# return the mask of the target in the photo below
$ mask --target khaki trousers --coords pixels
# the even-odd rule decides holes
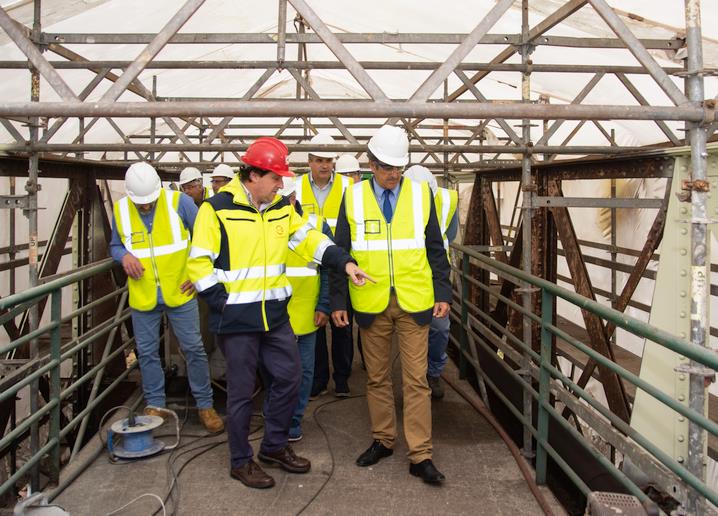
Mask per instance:
[[[429,325],[419,326],[411,315],[400,308],[397,302],[396,296],[392,294],[387,308],[382,313],[377,315],[371,326],[362,330],[362,344],[367,373],[367,398],[371,421],[373,438],[388,448],[393,448],[396,440],[396,418],[391,374],[392,364],[391,350],[394,331],[397,333],[402,371],[403,407],[403,418],[404,432],[409,451],[408,456],[412,463],[418,463],[432,457],[431,412],[431,391],[426,380]]]

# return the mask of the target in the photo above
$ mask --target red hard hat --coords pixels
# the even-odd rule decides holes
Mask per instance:
[[[250,144],[246,152],[240,159],[246,164],[264,170],[273,172],[280,176],[291,177],[295,175],[289,170],[288,163],[288,149],[284,143],[277,139],[272,137],[261,137]]]

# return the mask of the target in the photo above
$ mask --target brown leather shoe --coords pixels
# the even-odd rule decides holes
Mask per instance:
[[[198,409],[198,415],[200,420],[203,425],[208,432],[214,434],[222,432],[224,429],[224,423],[216,412],[214,408],[210,408],[206,409]]]
[[[148,416],[154,416],[162,418],[163,420],[169,418],[171,415],[169,410],[165,408],[149,405],[144,408],[144,414]]]
[[[261,461],[278,465],[283,469],[292,473],[307,473],[311,467],[310,460],[297,456],[288,444],[284,449],[274,453],[269,454],[261,451],[258,453],[258,457]]]
[[[240,481],[245,485],[251,488],[260,489],[272,488],[275,484],[274,479],[263,470],[257,463],[252,460],[239,468],[229,470],[231,477]]]

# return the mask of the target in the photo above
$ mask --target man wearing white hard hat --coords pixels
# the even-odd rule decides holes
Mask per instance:
[[[435,206],[447,253],[449,244],[456,238],[458,231],[458,194],[455,190],[439,187],[435,175],[425,167],[420,165],[414,165],[404,172],[404,177],[416,182],[426,182],[429,186],[434,197]],[[428,340],[428,360],[427,379],[432,392],[432,399],[440,399],[444,397],[444,392],[440,377],[448,360],[446,349],[449,341],[450,323],[450,317],[440,318],[434,317],[430,326]]]
[[[162,314],[167,315],[186,360],[189,384],[197,405],[199,417],[205,428],[212,433],[222,432],[224,425],[214,409],[207,358],[199,331],[198,311],[194,288],[187,274],[187,259],[189,255],[191,230],[198,210],[190,197],[180,192],[162,189],[160,177],[149,163],[139,162],[130,166],[126,173],[125,184],[127,195],[114,203],[110,252],[114,260],[121,264],[128,277],[129,303],[146,404],[145,414],[162,416],[166,415],[164,377],[159,354],[159,332]]]
[[[338,211],[345,189],[352,184],[350,178],[334,173],[334,161],[337,157],[335,151],[311,150],[308,156],[309,173],[302,176],[296,188],[296,199],[306,215],[315,215],[323,217],[333,233],[335,228]],[[353,358],[353,341],[351,328],[338,328],[332,325],[332,346],[331,353],[334,372],[335,396],[340,397],[348,397],[350,393],[348,382]],[[314,399],[320,395],[326,393],[329,380],[329,359],[327,347],[326,330],[320,330],[317,334],[314,377],[311,398]],[[310,145],[329,145],[335,143],[334,139],[326,133],[318,133],[310,141]]]
[[[350,319],[346,300],[347,290],[362,334],[362,344],[367,373],[366,392],[374,443],[355,460],[359,467],[368,467],[393,454],[397,433],[392,378],[392,341],[396,332],[402,372],[404,434],[407,442],[411,474],[430,484],[439,484],[446,479],[433,464],[433,454],[430,390],[427,379],[427,338],[432,317],[447,318],[452,294],[449,279],[450,269],[432,196],[428,185],[402,179],[402,170],[409,160],[409,143],[406,133],[398,127],[383,126],[369,140],[367,153],[373,178],[354,185],[346,191],[338,216],[335,241],[338,246],[348,250],[359,266],[374,278],[376,283],[364,286],[362,290],[355,289],[339,275],[330,274],[330,298],[333,322],[338,326],[348,326]]]
[[[216,166],[211,174],[211,183],[212,189],[215,194],[224,186],[228,184],[235,176],[234,172],[230,166],[222,163]]]
[[[181,191],[191,197],[197,206],[201,204],[203,200],[211,196],[212,192],[207,188],[203,186],[203,180],[201,172],[196,167],[187,167],[182,170],[178,183]]]
[[[351,179],[353,183],[357,183],[361,181],[362,173],[359,162],[352,154],[344,154],[339,157],[336,162],[335,169],[336,173],[341,174]]]

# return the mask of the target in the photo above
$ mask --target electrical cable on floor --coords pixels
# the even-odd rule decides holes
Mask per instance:
[[[505,443],[513,456],[528,486],[537,502],[546,516],[554,516],[553,510],[535,482],[528,465],[514,442],[495,418],[482,402],[471,398],[467,395],[451,380],[445,374],[440,375],[450,387],[465,400],[493,427]]]
[[[335,460],[334,455],[327,431],[321,423],[318,416],[320,411],[325,407],[332,404],[352,399],[365,398],[365,394],[336,399],[326,402],[320,405],[314,410],[313,415],[315,422],[323,434],[331,459],[331,466],[329,474],[323,483],[311,498],[295,515],[298,516],[311,506],[311,505],[318,497],[332,478],[335,470]]]
[[[140,499],[144,497],[151,497],[157,499],[161,505],[162,513],[166,516],[166,510],[165,505],[161,498],[157,495],[152,493],[145,493],[138,496],[126,504],[119,508],[111,512],[108,513],[104,516],[111,516],[118,513],[126,508]]]

